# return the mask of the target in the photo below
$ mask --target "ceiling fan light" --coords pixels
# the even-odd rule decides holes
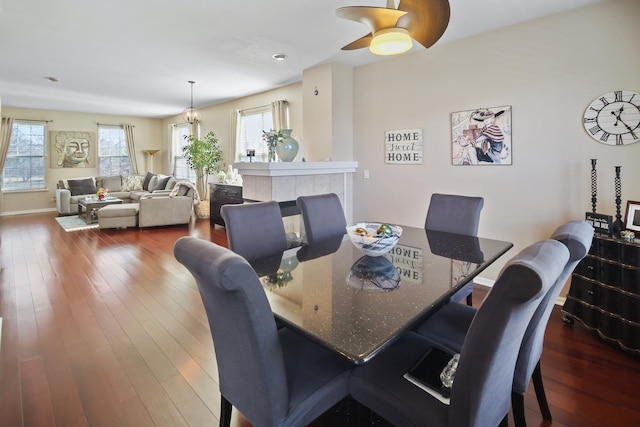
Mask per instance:
[[[375,33],[371,41],[369,48],[372,53],[378,55],[394,55],[403,53],[411,49],[412,45],[412,40],[407,30],[403,28],[396,28],[383,29]]]

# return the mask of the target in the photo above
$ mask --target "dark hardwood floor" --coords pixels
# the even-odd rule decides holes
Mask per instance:
[[[220,400],[217,384],[217,370],[209,329],[196,286],[188,272],[173,258],[172,245],[180,236],[193,235],[226,246],[226,237],[222,228],[211,229],[207,221],[200,220],[188,227],[100,231],[96,229],[66,232],[55,221],[55,213],[0,217],[0,315],[3,319],[0,353],[0,426],[217,426]],[[557,306],[547,331],[542,369],[555,426],[640,426],[640,358],[624,353],[578,325],[572,328],[563,325]],[[527,421],[530,426],[546,425],[541,419],[531,386],[525,398]],[[322,426],[345,424],[334,416],[315,423]],[[487,290],[478,287],[474,293],[475,305],[479,304]],[[234,411],[233,426],[247,425],[246,421]]]

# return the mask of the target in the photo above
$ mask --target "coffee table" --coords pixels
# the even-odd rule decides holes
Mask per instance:
[[[84,219],[87,224],[91,224],[97,221],[97,219],[95,216],[95,211],[105,206],[113,204],[122,204],[122,200],[116,197],[107,197],[102,200],[95,198],[85,198],[87,197],[79,199],[78,204],[78,217],[82,219],[83,211],[84,207],[86,214]]]

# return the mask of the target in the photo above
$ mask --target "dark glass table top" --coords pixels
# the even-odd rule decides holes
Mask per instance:
[[[251,263],[260,277],[273,312],[278,321],[358,364],[365,363],[409,329],[445,303],[449,297],[513,246],[510,242],[430,231],[419,228],[403,226],[403,233],[396,247],[386,255],[379,257],[368,257],[352,244],[347,235],[315,246],[301,246]]]

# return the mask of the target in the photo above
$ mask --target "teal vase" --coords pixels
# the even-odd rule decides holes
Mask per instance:
[[[280,160],[284,162],[289,162],[293,161],[297,154],[299,149],[299,144],[295,139],[291,137],[292,129],[282,129],[282,132],[284,135],[283,139],[277,144],[276,148],[276,152]]]

